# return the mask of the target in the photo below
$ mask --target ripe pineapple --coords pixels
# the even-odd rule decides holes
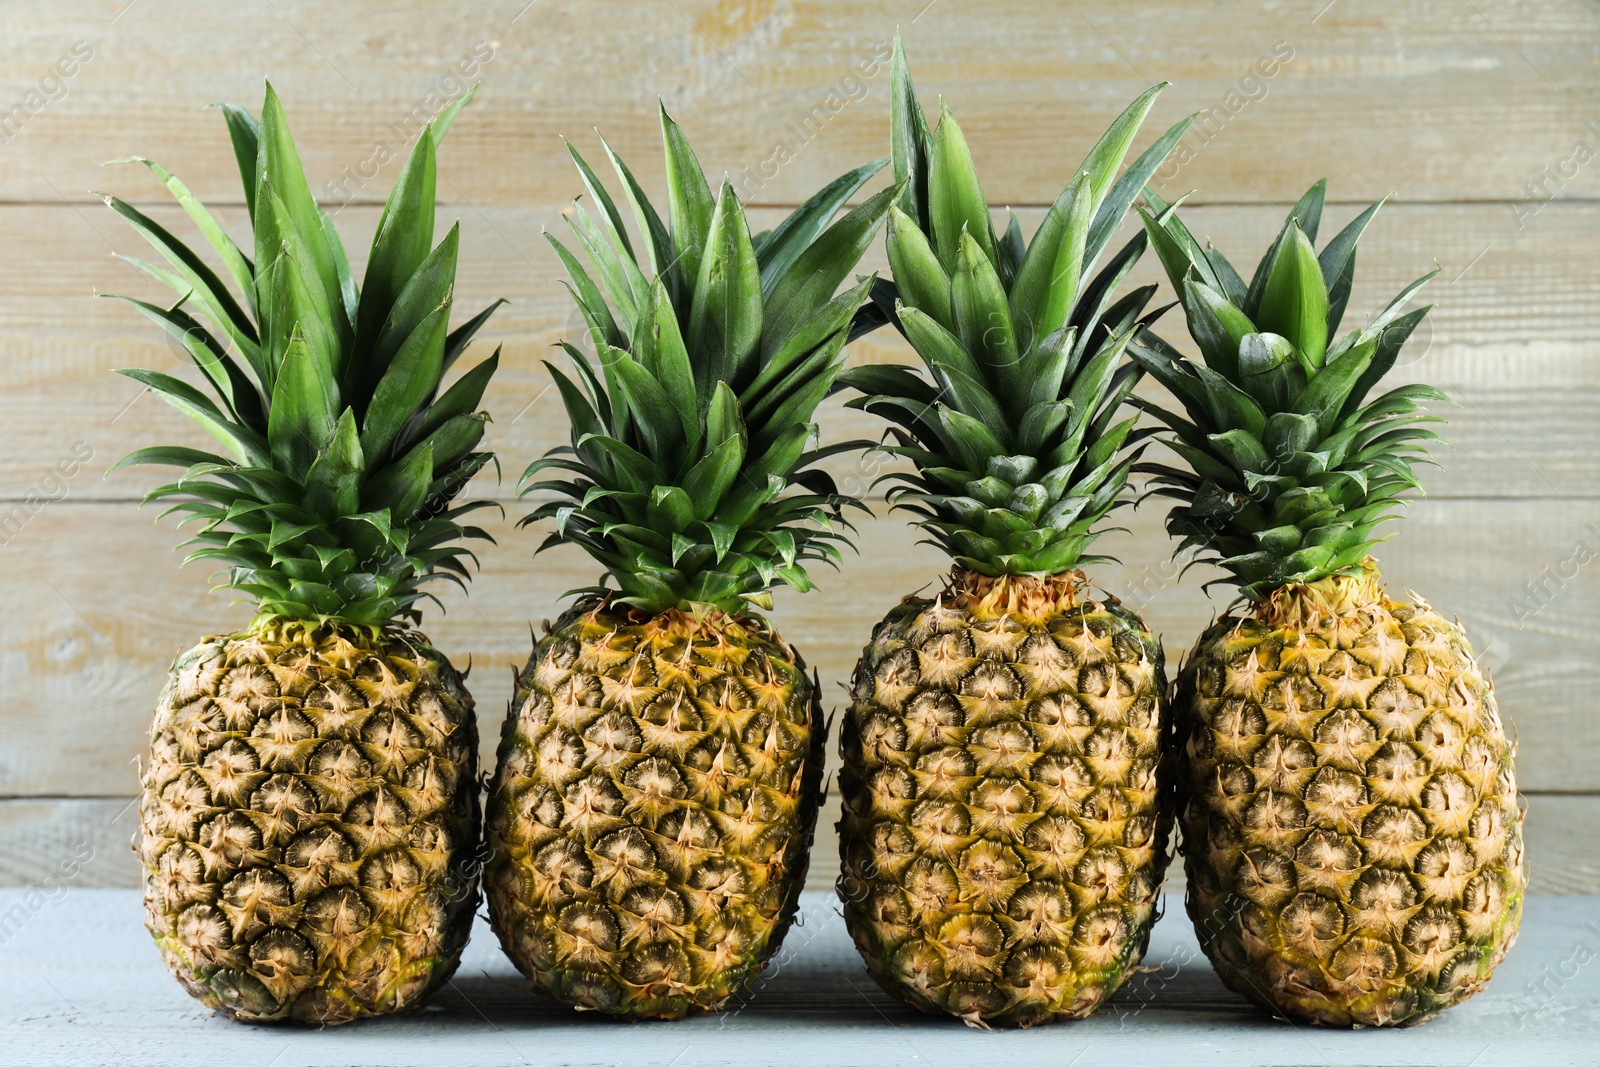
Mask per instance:
[[[1412,468],[1435,435],[1420,425],[1421,403],[1446,399],[1427,385],[1406,385],[1369,400],[1428,308],[1401,314],[1402,305],[1431,274],[1410,285],[1369,324],[1331,345],[1350,293],[1357,242],[1378,209],[1375,203],[1316,254],[1314,247],[1325,189],[1320,182],[1299,202],[1247,287],[1220,252],[1200,248],[1178,218],[1144,219],[1148,233],[1180,296],[1205,363],[1184,358],[1151,334],[1134,346],[1135,357],[1179,399],[1184,415],[1149,407],[1173,432],[1167,443],[1188,468],[1150,465],[1160,493],[1178,499],[1167,528],[1226,571],[1244,602],[1206,631],[1181,673],[1175,707],[1180,808],[1191,915],[1206,953],[1228,986],[1266,1006],[1315,1023],[1346,1026],[1416,1024],[1480,990],[1515,939],[1526,880],[1512,756],[1491,690],[1461,629],[1426,606],[1391,600],[1370,554],[1378,527],[1417,485]]]
[[[844,174],[771,231],[750,237],[742,208],[726,181],[715,199],[681,130],[662,111],[670,216],[661,219],[621,160],[607,149],[639,225],[630,238],[609,194],[580,156],[572,152],[599,220],[578,205],[568,217],[595,275],[554,238],[600,359],[598,373],[581,350],[566,344],[578,381],[551,367],[572,423],[571,443],[531,465],[523,479],[558,470],[565,477],[530,483],[527,490],[556,494],[529,518],[556,520],[545,546],[576,542],[604,566],[615,588],[593,587],[535,644],[505,724],[488,809],[490,915],[508,956],[543,990],[577,1007],[637,1017],[673,1018],[718,1010],[775,954],[798,905],[819,798],[825,729],[817,686],[800,657],[752,608],[769,606],[774,583],[809,589],[805,561],[838,559],[833,526],[847,501],[814,463],[852,444],[813,448],[815,407],[836,381],[844,345],[874,280],[833,295],[877,233],[894,190],[877,194],[824,230],[836,211],[883,163]]]
[[[215,249],[239,295],[178,239],[127,202],[105,199],[163,254],[169,266],[133,261],[179,294],[170,307],[122,297],[183,344],[221,401],[158,371],[122,370],[195,419],[220,442],[225,455],[178,446],[139,449],[120,462],[182,467],[178,480],[149,494],[199,526],[189,559],[216,559],[230,567],[225,582],[256,602],[256,617],[245,632],[208,638],[178,657],[161,694],[142,780],[141,841],[148,925],[173,975],[203,1003],[238,1020],[332,1023],[412,1008],[454,971],[478,900],[479,811],[474,708],[461,674],[412,627],[428,579],[465,577],[463,537],[486,535],[459,522],[470,508],[451,501],[490,455],[476,450],[488,415],[476,411],[498,352],[439,393],[440,381],[492,309],[447,333],[457,250],[455,228],[433,249],[435,145],[469,96],[444,112],[422,134],[382,214],[359,296],[337,233],[315,206],[277,97],[269,84],[259,124],[245,109],[225,108],[255,237],[253,264],[177,177],[149,162]]]
[[[889,418],[894,452],[915,466],[893,493],[955,562],[947,587],[932,600],[909,596],[878,625],[856,668],[842,734],[841,893],[847,925],[880,986],[921,1009],[955,1014],[973,1025],[1025,1025],[1088,1015],[1114,992],[1144,952],[1164,869],[1169,821],[1158,764],[1165,686],[1161,645],[1140,619],[1109,597],[1093,597],[1080,567],[1108,560],[1086,553],[1118,506],[1142,433],[1117,414],[1139,374],[1121,359],[1155,286],[1112,301],[1112,291],[1146,245],[1140,233],[1097,276],[1090,271],[1131,201],[1188,125],[1173,126],[1118,179],[1116,171],[1162,86],[1144,93],[1111,125],[1026,246],[1015,221],[997,240],[961,131],[947,110],[929,133],[898,45],[893,66],[893,162],[908,187],[891,213],[887,246],[898,294],[896,318],[933,380],[897,365],[854,367],[844,380],[866,395],[851,403]]]

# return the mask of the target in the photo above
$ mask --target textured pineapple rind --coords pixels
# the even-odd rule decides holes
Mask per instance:
[[[649,641],[649,628],[581,603],[565,613],[533,648],[505,722],[488,803],[486,885],[491,923],[510,959],[544,992],[577,1008],[633,1018],[674,1019],[720,1011],[755,979],[778,951],[797,912],[820,802],[826,733],[818,686],[797,651],[752,619],[738,620],[736,637],[724,625],[693,640],[701,677],[694,686],[681,676],[635,702],[625,693],[638,676],[636,657],[605,657],[610,642]],[[716,688],[725,678],[746,705],[717,726],[675,738],[667,709],[686,700],[705,718],[727,710]],[[629,873],[604,855],[609,840],[631,828],[645,836],[644,869]],[[653,797],[629,774],[663,772],[683,784],[677,796]],[[724,763],[747,770],[722,781],[715,756],[709,768],[695,754],[712,742],[724,750]],[[762,701],[759,683],[773,681],[760,664],[771,664],[787,698]],[[576,865],[550,872],[551,848],[582,857]],[[556,666],[556,655],[583,655],[595,673]],[[582,826],[595,798],[619,807]],[[765,826],[749,828],[758,796],[769,805]],[[591,683],[605,695],[589,706],[577,698],[578,689]],[[657,890],[645,903],[626,904],[628,888]],[[768,717],[767,733],[753,745],[750,730],[759,715]],[[584,749],[546,747],[559,730]],[[564,687],[572,698],[566,723],[554,706]],[[755,660],[758,670],[741,675],[739,665]],[[609,866],[611,877],[596,880],[593,872]],[[740,737],[727,727],[746,719]],[[636,937],[619,937],[625,922]],[[670,661],[653,659],[652,671]]]
[[[1187,908],[1203,949],[1226,986],[1263,1006],[1315,1024],[1347,1027],[1418,1024],[1479,991],[1516,940],[1526,882],[1512,755],[1492,695],[1461,629],[1425,607],[1387,603],[1358,621],[1320,630],[1274,629],[1251,618],[1224,617],[1204,633],[1181,671],[1174,701],[1178,806],[1188,887]],[[1325,653],[1318,688],[1335,707],[1284,708],[1283,674],[1261,668],[1281,664],[1284,649],[1306,666]],[[1395,714],[1365,728],[1346,714],[1362,689]],[[1271,789],[1273,773],[1302,784],[1299,798]],[[1462,782],[1470,787],[1476,807],[1464,815],[1459,809]],[[1419,703],[1390,701],[1396,681]],[[1471,864],[1441,877],[1435,868],[1450,860]],[[1448,714],[1452,707],[1478,713],[1464,725]],[[1342,858],[1353,844],[1361,856],[1354,865]],[[1277,808],[1294,814],[1271,821],[1264,814]],[[1237,778],[1246,758],[1253,782]],[[1469,782],[1461,751],[1474,759]],[[1326,669],[1342,650],[1338,675]],[[1411,760],[1391,745],[1402,745],[1422,762]],[[1462,730],[1456,737],[1440,714]]]
[[[894,657],[911,647],[918,633],[995,632],[1005,619],[983,621],[934,601],[912,597],[897,606],[878,624],[854,671],[851,703],[841,726],[840,894],[845,921],[873,979],[886,991],[922,1011],[957,1015],[974,1026],[1026,1026],[1088,1016],[1114,994],[1146,952],[1167,861],[1172,809],[1162,747],[1166,732],[1164,655],[1160,643],[1137,616],[1114,602],[1081,604],[1043,620],[1010,624],[1019,631],[973,660],[963,678],[931,682],[923,691],[949,695],[990,728],[1057,726],[1054,736],[1034,737],[1011,774],[974,740],[969,748],[980,756],[971,788],[996,787],[995,799],[1033,808],[1028,812],[996,813],[987,833],[960,835],[965,857],[975,845],[1020,859],[1007,896],[970,892],[978,883],[957,873],[955,897],[928,901],[919,921],[910,891],[918,860],[962,859],[916,838],[927,829],[914,797],[902,797],[874,814],[875,776],[905,760],[874,753],[884,724],[903,730],[913,724],[901,711],[917,698],[888,694],[878,675]],[[977,671],[1005,664],[1014,673],[1018,655],[1037,634],[1059,649],[1110,649],[1136,677],[1123,709],[1089,709],[1079,697],[1086,695],[1044,669],[1036,672],[1038,691],[1010,701],[973,698]],[[1046,819],[1065,819],[1080,828],[1077,843],[1040,839],[1065,848],[1029,850],[1028,831],[1037,823],[1045,835],[1064,826]],[[1045,924],[1031,926],[1022,895],[1040,886],[1059,888],[1055,897],[1040,894],[1039,909],[1057,908]],[[1063,697],[1075,705],[1051,723],[1038,702]],[[982,804],[961,803],[969,825],[986,817]],[[1135,758],[1085,761],[1085,751],[1126,756],[1131,744]],[[950,977],[957,952],[971,961],[965,977]],[[876,835],[908,834],[897,848],[885,848]],[[1094,922],[1109,908],[1118,914],[1110,930]],[[1143,725],[1129,724],[1125,712],[1139,707]],[[1114,796],[1119,811],[1096,806],[1096,801]],[[962,726],[951,732],[971,740],[977,728]],[[1044,786],[1027,777],[1051,767]],[[1008,791],[1020,785],[1028,800]]]
[[[176,658],[158,702],[143,789],[137,849],[144,863],[147,924],[172,975],[203,1004],[241,1022],[331,1024],[414,1009],[453,973],[468,939],[478,897],[480,814],[477,775],[477,731],[472,699],[451,663],[419,634],[388,632],[375,641],[292,626],[207,638]]]

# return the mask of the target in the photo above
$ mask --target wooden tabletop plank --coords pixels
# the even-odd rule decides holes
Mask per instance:
[[[1591,962],[1600,949],[1600,897],[1530,898],[1519,941],[1486,990],[1421,1027],[1360,1031],[1322,1029],[1279,1022],[1223,988],[1204,958],[1176,901],[1169,899],[1144,962],[1150,971],[1136,975],[1105,1008],[1087,1020],[1023,1030],[981,1033],[949,1017],[923,1015],[901,1005],[871,983],[828,894],[806,893],[800,919],[771,966],[727,1013],[677,1022],[624,1026],[534,995],[508,962],[480,917],[457,975],[419,1013],[326,1029],[262,1028],[227,1022],[200,1007],[166,974],[144,928],[136,892],[68,887],[53,900],[21,890],[1,891],[0,1024],[8,1054],[37,1067],[95,1062],[173,1067],[222,1063],[427,1065],[628,1063],[631,1067],[747,1067],[751,1064],[964,1067],[976,1062],[1085,1067],[1174,1062],[1202,1067],[1248,1063],[1353,1065],[1590,1064],[1600,1038],[1600,967]]]

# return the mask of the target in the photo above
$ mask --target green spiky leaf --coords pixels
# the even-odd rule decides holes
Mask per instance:
[[[1380,205],[1374,204],[1329,242],[1320,255],[1313,250],[1326,190],[1320,181],[1296,204],[1246,289],[1224,256],[1212,250],[1201,251],[1173,213],[1145,223],[1172,276],[1182,279],[1189,328],[1206,362],[1186,358],[1148,331],[1134,347],[1134,358],[1179,399],[1183,413],[1144,404],[1167,427],[1161,438],[1187,469],[1146,463],[1139,469],[1153,478],[1154,492],[1175,500],[1167,527],[1185,549],[1224,569],[1246,598],[1260,602],[1280,587],[1358,571],[1382,536],[1376,531],[1419,483],[1413,470],[1436,435],[1418,426],[1422,402],[1444,398],[1429,386],[1403,386],[1368,404],[1365,399],[1397,362],[1400,349],[1428,309],[1402,313],[1402,307],[1431,274],[1409,285],[1364,328],[1328,344],[1352,287],[1357,243]],[[1221,289],[1213,291],[1196,280],[1209,269]],[[1243,307],[1232,303],[1243,288]]]
[[[949,109],[942,107],[938,127],[929,135],[898,39],[891,88],[891,153],[901,190],[890,214],[888,250],[895,285],[874,307],[891,313],[921,360],[921,370],[882,366],[855,366],[840,380],[863,394],[850,405],[880,414],[891,423],[889,452],[911,462],[912,471],[887,474],[892,499],[912,512],[931,541],[948,551],[959,565],[987,574],[1053,574],[1104,558],[1088,554],[1089,545],[1108,530],[1104,520],[1124,499],[1133,458],[1144,447],[1131,419],[1116,417],[1143,371],[1126,363],[1126,347],[1145,318],[1153,287],[1117,299],[1113,293],[1144,247],[1143,236],[1122,249],[1098,274],[1087,274],[1105,241],[1188,124],[1174,126],[1118,177],[1125,158],[1161,88],[1155,86],[1130,104],[1075,171],[1029,242],[1014,219],[996,242],[967,142]]]
[[[229,566],[225,582],[256,601],[258,621],[289,619],[372,630],[414,623],[431,579],[464,580],[470,554],[455,541],[485,533],[458,521],[478,504],[452,505],[470,477],[493,458],[477,449],[488,416],[476,410],[499,360],[496,355],[466,373],[440,395],[441,377],[496,305],[452,333],[447,323],[455,269],[455,233],[433,249],[434,147],[471,93],[454,102],[424,131],[383,212],[359,292],[337,231],[312,198],[281,104],[269,86],[262,121],[232,105],[222,107],[251,217],[256,260],[247,259],[182,182],[157,164],[148,164],[184,209],[246,297],[247,311],[183,242],[113,197],[107,202],[160,250],[172,268],[136,264],[180,294],[171,308],[123,298],[181,342],[221,401],[220,406],[186,383],[152,371],[123,371],[192,417],[228,448],[228,457],[172,445],[138,449],[118,465],[155,464],[185,467],[179,480],[154,490],[147,498],[174,501],[172,510],[205,523],[188,558],[215,560]],[[187,301],[212,321],[220,337],[180,307]]]
[[[523,473],[522,491],[544,497],[525,521],[555,520],[545,545],[580,544],[608,573],[618,602],[650,613],[670,610],[743,612],[769,602],[773,583],[809,589],[806,561],[836,558],[834,525],[850,503],[814,465],[834,452],[814,447],[816,407],[839,378],[843,346],[875,282],[871,277],[836,296],[888,211],[895,190],[878,194],[829,225],[839,208],[882,164],[856,169],[822,189],[774,230],[752,239],[731,184],[714,201],[683,131],[663,113],[669,205],[664,218],[654,209],[620,157],[611,159],[647,240],[634,245],[604,234],[611,200],[575,151],[590,199],[602,205],[600,222],[579,232],[589,267],[558,247],[581,310],[603,356],[598,376],[569,344],[577,380],[551,369],[571,424],[570,444],[553,449]],[[674,261],[664,263],[659,251],[670,240]]]

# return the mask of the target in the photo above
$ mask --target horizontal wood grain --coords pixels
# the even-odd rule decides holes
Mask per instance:
[[[655,101],[660,96],[687,126],[710,173],[731,172],[767,202],[790,203],[837,172],[886,152],[888,100],[885,43],[902,26],[926,101],[945,95],[969,131],[995,203],[1048,203],[1100,131],[1141,89],[1171,80],[1144,139],[1192,110],[1208,113],[1188,143],[1194,157],[1162,183],[1219,201],[1291,200],[1312,177],[1329,174],[1341,198],[1373,198],[1395,190],[1407,200],[1518,199],[1543,166],[1558,166],[1600,113],[1591,64],[1600,11],[1584,1],[1485,0],[1464,6],[1360,0],[1262,5],[1098,0],[1066,5],[1040,0],[977,7],[963,0],[685,0],[664,4],[508,0],[446,7],[417,0],[373,6],[286,0],[260,5],[192,5],[169,0],[69,0],[43,8],[23,4],[0,15],[0,93],[21,102],[80,41],[94,51],[59,90],[51,81],[0,156],[0,200],[52,201],[97,182],[102,161],[135,152],[162,158],[205,197],[240,195],[219,118],[200,109],[219,99],[258,106],[263,75],[282,92],[316,187],[403,149],[405,116],[425,119],[459,90],[462,61],[484,88],[451,137],[442,170],[446,199],[483,206],[557,200],[575,187],[556,138],[600,127],[632,155],[656,146]],[[1579,170],[1554,195],[1595,197],[1600,172]],[[356,194],[372,202],[399,166],[392,162]]]
[[[129,845],[139,826],[133,795],[106,798],[0,799],[0,887],[63,884],[76,887],[129,887],[140,885],[140,867]],[[1600,821],[1600,797],[1545,794],[1525,797],[1528,811],[1524,832],[1532,892],[1542,894],[1580,894],[1600,892],[1600,864],[1593,851],[1590,828]],[[819,818],[807,881],[808,889],[832,891],[839,873],[836,823],[839,816],[837,791],[831,791]],[[1167,891],[1177,895],[1183,890],[1180,861],[1169,868]],[[838,758],[830,752],[829,766]]]
[[[1524,830],[1531,891],[1535,893],[1558,894],[1594,893],[1600,890],[1600,859],[1594,847],[1594,827],[1600,824],[1600,797],[1572,795],[1536,795],[1527,798],[1528,811]]]
[[[803,892],[794,924],[769,967],[721,1013],[664,1024],[622,1025],[535,993],[504,953],[481,911],[454,976],[420,1010],[339,1027],[262,1027],[231,1024],[197,1003],[166,972],[145,928],[138,891],[82,889],[61,894],[38,890],[0,890],[0,915],[10,919],[0,974],[0,1022],[12,1060],[34,1067],[78,1067],[87,1062],[133,1067],[209,1067],[221,1063],[374,1067],[590,1066],[598,1060],[638,1067],[731,1067],[780,1061],[788,1067],[961,1067],[998,1060],[1014,1067],[1117,1067],[1178,1062],[1188,1067],[1235,1067],[1239,1064],[1417,1067],[1478,1062],[1513,1067],[1592,1065],[1600,1002],[1600,968],[1594,967],[1596,896],[1536,897],[1527,902],[1518,941],[1484,992],[1421,1028],[1338,1029],[1287,1024],[1226,989],[1205,958],[1179,902],[1169,897],[1140,967],[1109,1002],[1088,1019],[998,1033],[966,1027],[958,1018],[920,1013],[879,988],[869,977],[830,891]]]
[[[0,885],[15,886],[123,887],[140,885],[140,864],[130,845],[138,831],[138,805],[131,791],[129,795],[113,798],[0,799]]]
[[[206,634],[243,627],[251,612],[224,593],[208,594],[204,563],[179,571],[171,531],[129,505],[63,502],[43,510],[4,551],[9,607],[0,620],[0,794],[114,795],[131,788],[156,695],[173,656]],[[1380,556],[1393,591],[1418,590],[1446,615],[1460,616],[1495,680],[1504,716],[1520,740],[1520,784],[1534,790],[1600,791],[1600,768],[1590,754],[1600,737],[1592,699],[1600,605],[1600,501],[1429,501],[1415,503]],[[459,666],[470,664],[488,758],[511,690],[511,669],[528,655],[530,623],[555,616],[564,591],[593,583],[596,568],[578,549],[563,548],[532,558],[537,538],[506,523],[490,526],[502,544],[487,548],[470,596],[440,586],[445,613],[429,612],[423,628]],[[872,626],[900,597],[937,584],[949,565],[897,516],[860,522],[859,555],[848,555],[840,573],[818,568],[814,594],[779,591],[775,624],[821,674],[825,703],[832,707]],[[1198,633],[1225,607],[1226,593],[1208,600],[1200,586],[1214,574],[1197,567],[1179,581],[1157,505],[1123,514],[1132,534],[1110,536],[1101,544],[1124,559],[1123,567],[1096,569],[1092,579],[1141,613],[1164,641],[1174,666]],[[1537,600],[1524,587],[1529,581],[1544,586]]]
[[[1552,206],[1533,230],[1520,234],[1503,206],[1395,204],[1385,208],[1368,232],[1346,326],[1352,329],[1403,286],[1438,263],[1442,272],[1423,293],[1436,307],[1408,349],[1394,381],[1433,381],[1458,398],[1459,406],[1443,410],[1454,451],[1442,453],[1443,470],[1424,471],[1425,484],[1435,496],[1600,497],[1592,412],[1600,396],[1600,304],[1592,297],[1600,283],[1600,203]],[[0,229],[24,247],[55,250],[25,270],[0,269],[0,500],[26,500],[80,441],[93,450],[93,460],[63,490],[74,499],[132,499],[159,482],[160,472],[131,471],[103,481],[98,474],[133,448],[159,441],[210,444],[203,432],[111,369],[142,365],[200,380],[187,358],[134,310],[96,295],[112,291],[158,301],[167,297],[110,253],[151,254],[142,240],[103,206],[0,207]],[[504,344],[502,368],[486,401],[494,417],[487,443],[501,454],[506,482],[480,477],[470,491],[508,499],[526,462],[566,437],[564,414],[541,360],[565,361],[550,345],[584,331],[558,281],[563,276],[540,228],[564,234],[559,205],[461,212],[463,240],[456,320],[500,297],[507,298],[473,348],[480,358]],[[1212,238],[1246,268],[1261,254],[1281,222],[1283,207],[1198,207],[1185,215],[1198,236]],[[877,419],[847,415],[838,401],[824,405],[823,434],[832,440],[882,433]],[[882,330],[851,347],[852,361],[905,361],[910,352],[892,331]],[[363,262],[378,209],[351,207],[338,215],[353,256]],[[164,191],[142,168],[116,170],[104,184],[126,195]],[[1127,285],[1157,282],[1159,266],[1147,255]],[[151,210],[181,235],[192,232],[176,207]],[[769,227],[783,216],[777,210],[753,211],[752,226]],[[1342,225],[1357,208],[1329,208],[1326,228]],[[880,241],[861,269],[884,268]],[[1043,214],[1031,209],[1018,214],[1029,233]],[[1168,335],[1182,335],[1182,321],[1170,314],[1163,324]],[[241,212],[224,216],[238,230]]]

